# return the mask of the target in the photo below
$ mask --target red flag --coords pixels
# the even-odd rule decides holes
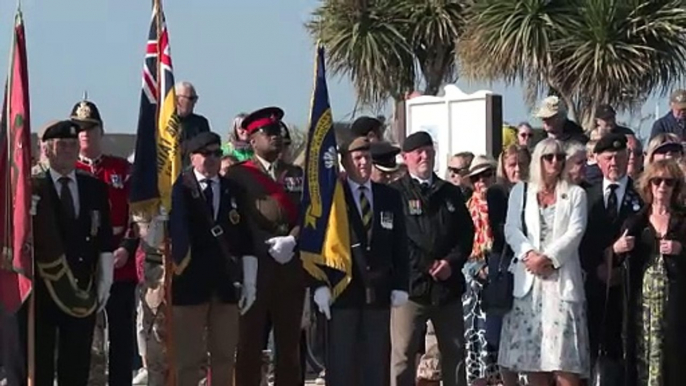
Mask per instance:
[[[32,229],[30,212],[32,200],[31,187],[31,153],[29,107],[29,89],[24,26],[21,12],[19,10],[15,17],[14,37],[10,53],[10,65],[6,87],[0,143],[0,177],[3,181],[0,190],[1,203],[0,208],[0,235],[2,235],[2,252],[0,256],[0,305],[6,312],[15,313],[31,293],[33,272]]]

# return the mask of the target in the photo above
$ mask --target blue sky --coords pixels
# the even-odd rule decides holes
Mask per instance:
[[[254,110],[267,105],[281,106],[286,112],[286,120],[301,127],[307,124],[313,73],[313,43],[303,26],[319,0],[166,0],[164,4],[169,32],[176,80],[187,80],[196,84],[200,98],[196,110],[210,119],[213,130],[223,135],[227,132],[228,123],[237,112]],[[26,24],[33,128],[36,132],[45,121],[67,116],[73,104],[81,99],[84,89],[88,91],[89,98],[98,103],[108,132],[135,132],[138,112],[143,57],[151,13],[151,2],[146,0],[22,0],[22,7]],[[457,83],[467,93],[487,88],[504,96],[504,120],[514,123],[527,119],[532,115],[524,103],[521,88],[465,82]],[[347,80],[329,77],[330,96],[335,120],[350,117],[355,104],[354,92]],[[0,62],[8,56],[15,1],[0,1]],[[655,112],[655,102],[660,104],[661,115],[666,112],[667,98],[649,100],[642,115]]]

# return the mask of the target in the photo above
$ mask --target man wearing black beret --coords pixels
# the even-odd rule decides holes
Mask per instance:
[[[365,116],[359,118],[354,121],[351,127],[351,131],[354,136],[364,136],[368,138],[370,142],[380,141],[383,135],[383,122],[376,118]]]
[[[372,181],[379,183],[386,184],[391,182],[394,174],[398,171],[399,167],[396,160],[396,156],[400,153],[400,149],[385,141],[375,142],[370,143],[370,151],[373,165],[371,177]]]
[[[403,144],[403,157],[409,173],[391,185],[401,192],[406,227],[411,270],[410,279],[412,284],[408,304],[392,310],[391,323],[392,355],[391,360],[391,386],[413,386],[416,378],[415,357],[428,320],[432,321],[441,354],[442,382],[446,386],[465,385],[463,315],[461,296],[466,286],[462,269],[472,250],[474,234],[474,225],[465,204],[465,200],[459,188],[439,178],[434,172],[435,153],[433,140],[427,132],[416,132],[406,138]]]
[[[608,269],[605,258],[615,253],[621,254],[627,252],[621,248],[634,242],[632,237],[620,234],[620,228],[627,218],[640,210],[643,205],[642,201],[634,188],[632,179],[626,175],[629,156],[627,150],[627,139],[624,134],[610,133],[599,139],[594,148],[598,165],[602,173],[602,179],[587,188],[588,206],[588,223],[585,234],[580,246],[580,255],[582,267],[587,274],[586,281],[586,293],[588,308],[589,337],[592,357],[598,352],[599,347],[603,347],[611,358],[619,359],[623,358],[621,337],[622,327],[622,291],[619,281],[621,275],[617,266],[609,283],[607,279]],[[610,285],[609,298],[606,299],[606,285]],[[607,318],[602,318],[607,311]],[[601,338],[601,328],[604,332]]]
[[[409,265],[401,198],[396,189],[370,181],[372,166],[369,138],[353,135],[340,145],[341,163],[347,173],[343,186],[351,232],[350,237],[350,252],[352,256],[352,281],[332,304],[331,290],[327,283],[314,280],[313,286],[315,303],[328,320],[328,342],[326,346],[326,384],[330,386],[360,385],[365,386],[383,386],[388,384],[388,348],[390,344],[390,320],[391,310],[403,306],[408,300],[409,282]]]
[[[79,147],[77,138],[79,127],[74,121],[66,120],[48,123],[42,131],[41,140],[49,166],[47,170],[34,176],[32,180],[32,194],[37,203],[33,216],[35,273],[33,296],[35,307],[35,385],[52,385],[56,374],[58,385],[86,386],[88,382],[92,340],[97,311],[104,309],[107,304],[113,279],[114,264],[112,234],[107,187],[104,183],[91,175],[76,169]],[[13,358],[7,365],[10,384],[24,385],[25,375],[17,376],[23,367],[15,364],[23,358]],[[20,311],[19,315],[27,315]]]
[[[186,141],[185,150],[193,167],[184,171],[173,187],[170,220],[172,251],[175,267],[172,285],[172,301],[177,380],[179,385],[197,385],[201,379],[201,367],[209,351],[211,359],[210,368],[213,383],[227,385],[233,382],[235,352],[238,341],[238,329],[239,315],[249,311],[256,298],[256,286],[258,263],[255,253],[253,239],[245,206],[247,197],[243,188],[234,182],[219,176],[220,162],[222,154],[220,136],[212,132],[202,132]],[[203,339],[207,330],[207,340]]]

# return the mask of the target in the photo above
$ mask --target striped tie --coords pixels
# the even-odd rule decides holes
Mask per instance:
[[[364,186],[359,186],[359,199],[360,207],[362,222],[368,237],[369,237],[371,232],[372,226],[372,219],[373,215],[370,201],[368,199],[366,194],[367,188]]]

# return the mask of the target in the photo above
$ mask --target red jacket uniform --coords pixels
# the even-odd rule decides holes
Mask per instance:
[[[108,155],[102,155],[98,159],[90,161],[83,158],[77,162],[77,168],[93,174],[108,185],[109,198],[111,211],[110,217],[113,229],[113,250],[123,246],[129,253],[129,258],[123,267],[115,269],[114,276],[114,281],[134,281],[138,280],[135,262],[135,254],[138,244],[138,240],[132,237],[129,215],[128,199],[129,195],[129,180],[131,164],[125,159]]]

